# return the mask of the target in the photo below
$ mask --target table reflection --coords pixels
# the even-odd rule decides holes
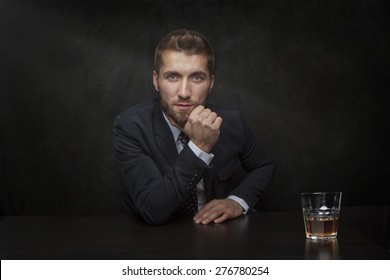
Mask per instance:
[[[339,249],[338,242],[337,238],[333,239],[323,240],[318,240],[306,239],[305,248],[305,259],[309,259],[330,260],[335,260],[339,259]]]

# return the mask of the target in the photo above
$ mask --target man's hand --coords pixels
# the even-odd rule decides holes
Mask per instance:
[[[197,224],[207,224],[213,221],[215,223],[220,223],[226,220],[234,218],[239,216],[243,214],[243,209],[240,204],[235,201],[231,199],[216,199],[211,201],[201,208],[198,213],[196,213],[193,219]]]
[[[222,118],[215,113],[201,105],[198,105],[191,113],[188,118],[188,120],[183,130],[184,132],[196,146],[204,152],[209,153],[217,142],[219,137],[220,131],[220,127],[222,122]]]

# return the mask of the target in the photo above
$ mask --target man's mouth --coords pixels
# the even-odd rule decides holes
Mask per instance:
[[[188,110],[192,108],[193,107],[192,104],[186,103],[177,103],[176,106],[178,109],[183,110]]]

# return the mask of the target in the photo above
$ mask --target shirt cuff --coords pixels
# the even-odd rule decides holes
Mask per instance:
[[[246,214],[247,213],[249,209],[249,205],[242,199],[236,196],[232,195],[228,196],[227,198],[235,201],[239,204],[241,205],[241,206],[244,210],[243,214]]]
[[[211,162],[214,156],[211,152],[210,154],[204,152],[200,149],[191,141],[188,144],[189,148],[193,151],[195,155],[208,165],[210,165]]]

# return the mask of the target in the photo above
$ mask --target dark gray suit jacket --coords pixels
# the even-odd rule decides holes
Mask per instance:
[[[253,207],[271,179],[274,168],[273,162],[242,118],[238,111],[210,105],[207,106],[223,118],[219,140],[212,151],[214,158],[209,167],[193,153],[187,145],[179,155],[171,131],[163,116],[162,110],[157,99],[153,99],[141,103],[123,112],[117,116],[113,125],[113,140],[117,164],[126,188],[126,205],[131,212],[138,212],[149,224],[160,224],[164,223],[181,208],[182,204],[189,196],[192,189],[203,177],[207,201],[217,198],[225,198],[229,195],[235,195],[245,200],[249,206]],[[242,170],[245,170],[245,176],[242,180]]]

